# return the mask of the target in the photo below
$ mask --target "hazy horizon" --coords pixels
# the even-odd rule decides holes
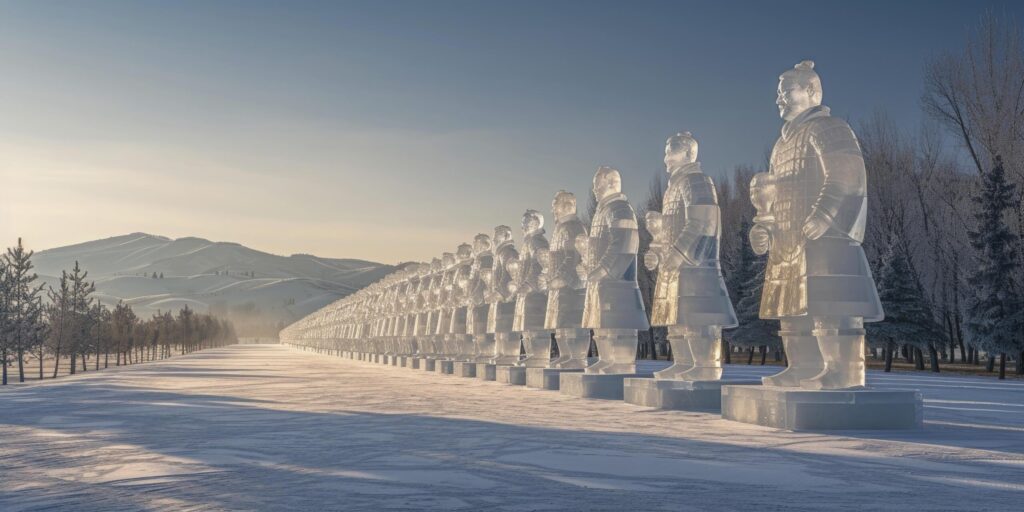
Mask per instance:
[[[582,209],[592,174],[600,164],[618,166],[632,202],[643,202],[651,176],[660,171],[663,142],[670,134],[687,129],[699,138],[703,167],[720,180],[738,165],[759,163],[781,127],[774,102],[777,75],[802,59],[814,59],[823,79],[825,104],[855,124],[882,110],[908,133],[919,129],[922,68],[929,57],[962,47],[967,32],[988,8],[1019,18],[1024,5],[1008,2],[796,3],[647,2],[627,5],[610,2],[299,2],[0,2],[0,62],[6,71],[0,92],[0,175],[6,198],[0,205],[0,243],[9,247],[20,236],[35,251],[135,232],[233,242],[277,255],[301,253],[392,263],[430,258],[500,224],[516,226],[525,208],[550,211],[550,199],[561,188],[577,193]]]

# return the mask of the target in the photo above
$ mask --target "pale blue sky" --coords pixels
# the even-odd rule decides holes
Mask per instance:
[[[882,109],[909,132],[919,128],[922,66],[929,56],[962,46],[966,33],[987,7],[1019,18],[1019,2],[506,2],[475,1],[277,2],[231,1],[50,2],[0,2],[0,176],[5,193],[0,209],[0,241],[10,245],[18,235],[38,249],[135,231],[233,241],[280,254],[299,252],[391,262],[429,258],[501,223],[515,226],[526,207],[548,212],[551,196],[562,187],[583,196],[599,164],[621,168],[626,192],[639,203],[660,163],[664,138],[677,131],[691,130],[701,142],[701,159],[709,171],[723,176],[736,165],[759,162],[781,127],[774,103],[777,75],[803,58],[815,59],[824,83],[825,103],[855,123]]]

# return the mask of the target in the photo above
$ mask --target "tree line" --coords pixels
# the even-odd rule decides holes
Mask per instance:
[[[76,263],[70,271],[63,271],[54,287],[39,283],[31,260],[33,252],[25,249],[20,238],[17,244],[0,257],[0,383],[7,385],[9,368],[16,367],[18,380],[23,383],[26,378],[26,363],[33,360],[37,363],[38,379],[42,380],[47,372],[56,379],[63,361],[68,361],[70,374],[105,368],[155,360],[237,342],[232,323],[207,314],[200,314],[186,306],[175,315],[171,311],[159,312],[148,319],[140,319],[128,304],[120,302],[111,309],[91,296],[95,291],[94,283],[87,280],[89,274]],[[48,360],[52,365],[51,371],[46,368]]]
[[[853,125],[861,144],[868,176],[868,222],[864,245],[886,314],[885,321],[867,324],[869,349],[889,372],[895,359],[911,363],[919,370],[939,371],[941,363],[985,364],[990,373],[998,362],[999,378],[1005,378],[1007,362],[1015,360],[1017,374],[1024,374],[1024,228],[1024,38],[1016,26],[988,13],[968,35],[964,50],[935,58],[926,64],[921,102],[925,120],[919,133],[905,134],[881,111]],[[737,349],[748,351],[750,363],[757,348],[763,364],[768,352],[784,361],[777,322],[758,318],[766,257],[754,255],[746,238],[756,212],[749,199],[749,181],[755,173],[769,170],[769,154],[760,164],[737,168],[717,185],[722,217],[721,263],[740,326],[723,332],[726,363]],[[652,239],[643,224],[645,211],[661,211],[666,181],[665,171],[657,171],[645,202],[638,206],[642,255]],[[640,357],[657,357],[669,349],[662,328],[654,328],[641,335]],[[649,312],[656,275],[641,266],[637,277]],[[597,204],[592,200],[589,212],[591,216]]]

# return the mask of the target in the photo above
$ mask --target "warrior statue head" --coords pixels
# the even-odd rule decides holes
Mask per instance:
[[[792,120],[808,109],[821,105],[822,99],[822,89],[819,75],[813,70],[815,62],[805,59],[791,69],[784,72],[779,78],[777,104],[779,108],[780,117],[787,122]]]
[[[464,262],[471,259],[473,254],[473,248],[470,244],[462,243],[457,248],[455,256],[457,261]]]
[[[577,213],[576,197],[571,193],[561,189],[555,196],[552,202],[552,210],[557,220]]]
[[[491,238],[489,235],[482,233],[475,235],[473,243],[472,254],[475,255],[483,253],[491,249]]]
[[[502,244],[511,240],[513,235],[512,229],[508,226],[504,225],[500,225],[495,227],[493,240],[494,245],[497,246]]]
[[[447,269],[453,266],[456,262],[456,258],[454,253],[448,252],[444,252],[442,255],[442,268]]]
[[[621,177],[619,171],[611,167],[601,166],[596,173],[593,179],[593,191],[596,197],[599,201],[604,198],[611,195],[621,193]]]
[[[525,234],[528,235],[535,233],[543,227],[544,219],[543,215],[536,210],[530,209],[523,213],[522,222],[522,228]]]
[[[671,172],[697,160],[698,150],[698,144],[689,131],[675,134],[667,139],[664,152],[664,161],[667,171]]]

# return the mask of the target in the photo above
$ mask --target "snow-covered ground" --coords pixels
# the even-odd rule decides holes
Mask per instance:
[[[911,432],[793,433],[725,421],[712,414],[658,411],[616,402],[580,400],[550,392],[315,355],[275,345],[246,345],[206,351],[166,361],[99,372],[0,391],[0,510],[409,510],[432,509],[485,510],[1019,510],[1024,500],[1024,382],[912,374],[870,375],[869,383],[882,388],[920,388],[926,399],[926,428]],[[731,375],[760,375],[777,369],[732,366]]]

